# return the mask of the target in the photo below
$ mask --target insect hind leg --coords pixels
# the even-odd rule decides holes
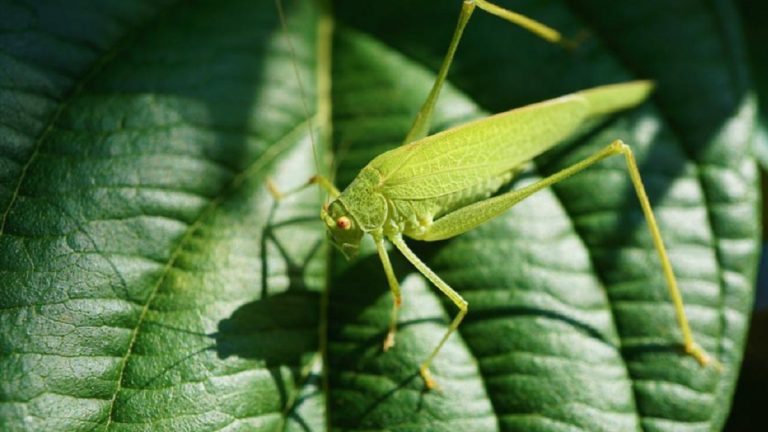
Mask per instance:
[[[464,207],[442,217],[433,223],[422,239],[428,241],[446,239],[467,231],[497,216],[534,193],[566,179],[611,156],[623,155],[625,159],[631,181],[635,190],[648,226],[656,250],[659,257],[671,300],[674,306],[678,325],[682,333],[685,352],[694,358],[703,366],[713,364],[719,369],[723,368],[721,364],[712,358],[695,342],[685,311],[683,302],[662,237],[649,201],[631,148],[620,140],[616,140],[606,147],[589,157],[526,187],[508,192]]]
[[[679,327],[682,333],[685,352],[694,358],[703,366],[713,364],[718,369],[723,369],[722,363],[711,358],[699,344],[695,342],[685,311],[683,301],[664,243],[648,198],[631,148],[619,140],[615,140],[608,148],[612,150],[614,154],[622,154],[625,158],[631,181],[635,190],[648,226],[655,248],[660,259],[663,272],[674,307]]]
[[[475,8],[479,8],[490,14],[494,15],[520,27],[536,35],[549,42],[560,44],[568,48],[574,48],[579,41],[566,39],[557,31],[531,18],[496,5],[486,0],[463,0],[462,7],[447,53],[444,58],[433,86],[424,102],[402,144],[407,144],[427,136],[433,115],[434,109],[466,26]]]

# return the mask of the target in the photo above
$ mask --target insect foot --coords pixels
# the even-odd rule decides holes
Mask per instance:
[[[697,344],[693,343],[685,346],[685,350],[688,355],[690,355],[696,359],[702,367],[706,367],[710,365],[714,366],[719,372],[723,372],[725,368],[718,360],[714,359],[709,355]]]
[[[270,179],[266,179],[266,187],[268,191],[275,201],[278,202],[282,200],[284,196],[283,195],[280,191],[276,184]]]
[[[391,330],[389,330],[385,338],[383,344],[383,351],[385,352],[392,348],[395,344],[395,332]]]
[[[420,374],[426,386],[427,390],[432,390],[437,388],[437,384],[433,378],[429,370],[426,366],[422,365],[420,368]]]

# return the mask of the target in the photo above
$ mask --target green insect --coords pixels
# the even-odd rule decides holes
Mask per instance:
[[[598,87],[501,113],[428,136],[432,113],[465,26],[476,7],[520,26],[551,42],[570,45],[558,32],[531,19],[482,0],[465,0],[447,53],[432,89],[401,146],[381,154],[368,163],[348,187],[341,192],[326,178],[316,175],[307,184],[317,184],[329,193],[331,201],[321,209],[321,216],[330,234],[331,242],[349,259],[355,256],[364,235],[372,236],[394,299],[387,336],[382,344],[385,351],[394,347],[398,313],[401,303],[400,287],[391,265],[385,243],[389,241],[430,281],[456,305],[459,311],[439,343],[420,366],[420,373],[428,389],[437,386],[429,371],[431,362],[468,312],[468,303],[424,263],[405,243],[404,236],[423,241],[443,240],[459,235],[499,215],[534,193],[563,180],[611,156],[623,155],[658,255],[683,336],[684,350],[704,366],[713,361],[694,340],[685,313],[681,295],[631,149],[619,139],[586,159],[526,187],[494,196],[497,191],[511,180],[529,161],[551,148],[574,132],[589,119],[633,107],[646,99],[654,85],[648,81],[637,81]],[[277,200],[284,197],[271,182],[268,187]]]

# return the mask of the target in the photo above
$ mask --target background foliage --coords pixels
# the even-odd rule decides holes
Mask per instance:
[[[764,387],[768,386],[768,351],[764,343],[768,329],[768,252],[767,234],[763,230],[763,245],[758,276],[755,304],[744,359],[733,403],[733,409],[724,430],[731,431],[746,431],[764,425],[761,402]],[[763,205],[763,228],[768,217],[766,210],[766,195],[768,191],[765,172],[768,162],[768,105],[768,51],[764,49],[764,41],[768,35],[763,24],[768,18],[768,4],[755,0],[739,0],[738,3],[742,18],[748,47],[752,76],[759,99],[759,120],[758,129],[753,140],[754,153],[761,166]]]
[[[399,143],[432,82],[458,13],[458,2],[334,2],[333,56],[319,57],[317,23],[323,13],[307,1],[286,5],[294,52],[281,33],[274,5],[266,0],[194,1],[28,2],[20,0],[0,3],[0,355],[0,430],[452,430],[718,430],[728,413],[751,308],[760,232],[755,162],[749,154],[756,111],[736,9],[726,1],[635,2],[543,1],[501,2],[572,35],[586,33],[585,42],[571,53],[479,12],[469,25],[438,112],[436,129],[593,85],[643,78],[656,79],[658,90],[644,106],[598,123],[537,161],[514,186],[561,169],[620,136],[635,149],[685,296],[690,320],[699,341],[727,366],[721,375],[681,355],[678,332],[650,240],[620,159],[612,161],[532,198],[496,220],[454,240],[427,245],[412,243],[420,255],[471,302],[469,318],[434,363],[441,391],[425,393],[415,371],[456,311],[399,258],[393,264],[404,285],[404,309],[395,350],[380,353],[391,300],[377,259],[369,251],[348,264],[327,248],[317,214],[321,196],[310,190],[276,206],[263,185],[268,177],[287,190],[314,174],[304,98],[321,138],[332,129],[331,142],[321,142],[321,162],[334,160],[342,187],[372,156]],[[331,121],[314,111],[330,98],[316,88],[316,76],[332,69]],[[303,77],[303,92],[293,76],[294,63]]]

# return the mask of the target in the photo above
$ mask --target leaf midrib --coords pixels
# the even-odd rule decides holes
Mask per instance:
[[[157,281],[154,285],[142,309],[132,332],[126,353],[122,358],[117,380],[117,385],[110,402],[110,408],[104,430],[108,430],[114,416],[117,398],[122,388],[122,384],[125,377],[125,370],[144,320],[154,299],[163,283],[173,267],[177,259],[183,251],[187,242],[220,205],[242,185],[246,179],[257,174],[263,167],[283,153],[290,145],[296,141],[295,136],[300,136],[309,124],[310,120],[305,120],[293,128],[279,139],[242,171],[231,179],[229,183],[223,186],[215,196],[189,226],[173,249],[170,256],[165,264]]]

